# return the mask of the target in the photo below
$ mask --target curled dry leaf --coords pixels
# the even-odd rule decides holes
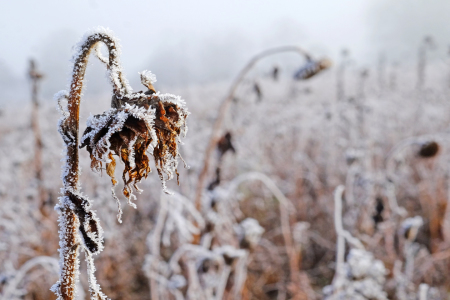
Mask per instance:
[[[69,196],[67,196],[67,200],[69,200],[70,205],[72,209],[79,219],[80,223],[79,229],[85,246],[91,253],[96,254],[100,253],[103,249],[103,230],[100,225],[100,223],[95,213],[95,211],[91,210],[91,204],[89,200],[84,196],[80,194],[69,191]]]

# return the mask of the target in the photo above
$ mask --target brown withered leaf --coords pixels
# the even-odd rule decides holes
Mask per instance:
[[[81,233],[82,238],[86,247],[90,252],[94,253],[98,253],[101,249],[103,247],[102,243],[101,228],[98,220],[94,212],[90,210],[89,205],[89,200],[83,196],[79,195],[69,192],[68,198],[74,206],[74,212],[80,220],[80,224],[79,229]]]

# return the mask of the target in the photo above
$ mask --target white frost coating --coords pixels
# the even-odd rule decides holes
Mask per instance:
[[[63,99],[67,100],[69,96],[69,94],[67,90],[61,90],[54,95],[53,100],[57,102],[57,109],[62,115],[62,116],[66,117],[68,116],[68,112],[63,109],[61,102]]]
[[[264,228],[259,225],[258,221],[252,218],[245,218],[239,225],[237,230],[241,240],[244,240],[252,247],[256,246],[259,242],[263,233],[265,232]]]
[[[102,27],[98,27],[91,30],[87,31],[80,41],[76,44],[72,60],[74,67],[73,69],[76,73],[79,69],[79,67],[75,65],[77,59],[86,49],[83,47],[90,38],[98,38],[107,46],[114,58],[112,62],[108,61],[108,77],[111,82],[113,86],[118,87],[119,90],[117,92],[122,96],[132,93],[132,90],[127,81],[122,74],[123,72],[119,58],[121,51],[119,40],[115,37],[114,33],[110,29]],[[100,38],[103,36],[107,37],[113,43],[107,44],[108,40]],[[100,55],[99,58],[103,63],[107,60],[104,57]],[[74,90],[81,89],[81,86],[71,86]],[[96,50],[97,57],[100,52]],[[115,45],[115,49],[109,48]],[[69,84],[72,85],[72,82]]]
[[[350,272],[351,277],[357,279],[361,279],[365,277],[370,277],[376,280],[379,284],[383,284],[385,280],[386,271],[383,263],[379,260],[375,260],[372,253],[359,249],[351,249],[347,257],[347,266],[349,267],[348,271]]]
[[[151,254],[146,256],[144,270],[150,281],[152,292],[151,299],[167,299],[167,293],[174,295],[176,299],[208,299],[217,300],[222,299],[226,289],[233,299],[240,299],[240,292],[245,281],[248,256],[248,251],[228,245],[216,246],[211,248],[211,243],[203,242],[199,245],[188,244],[192,242],[192,233],[200,233],[199,229],[203,228],[205,224],[202,217],[190,200],[175,192],[174,197],[162,193],[160,210],[157,217],[157,223],[154,229],[148,236],[147,241]],[[246,229],[250,236],[261,233],[261,229],[255,220],[248,219],[244,221],[241,230]],[[167,248],[173,240],[176,236],[176,249],[167,263],[160,255],[161,244]],[[229,218],[222,215],[216,219],[217,224],[222,222],[220,218]],[[232,280],[232,290],[228,290],[231,276]],[[180,292],[187,290],[187,297],[183,296]],[[184,276],[186,271],[188,276]]]
[[[297,245],[303,245],[308,243],[308,235],[307,231],[309,230],[311,226],[310,223],[306,222],[297,222],[293,227],[293,238],[294,240]]]
[[[345,241],[355,248],[364,249],[363,244],[356,238],[351,235],[348,231],[344,229],[342,219],[342,198],[345,187],[340,184],[335,190],[334,196],[335,210],[334,214],[335,220],[334,219],[335,228],[338,238],[337,242],[336,263],[336,275],[335,280],[339,282],[338,278],[342,275],[342,265],[344,261],[345,249]]]
[[[67,152],[67,146],[71,145],[75,142],[75,138],[69,132],[66,134],[63,129],[63,126],[66,120],[68,115],[63,112],[63,116],[58,121],[57,129],[63,140],[65,144],[63,148],[62,153],[63,158],[61,160],[63,163],[61,167],[62,172],[61,173],[61,179],[63,183],[64,188],[70,189],[71,183],[66,182],[66,178],[70,171],[69,164],[69,158]],[[75,188],[76,192],[80,190],[80,184],[81,183],[77,182]],[[81,174],[81,169],[79,166],[77,172],[79,177]],[[61,192],[64,193],[64,191]]]
[[[128,160],[131,168],[135,168],[136,164],[135,163],[135,155],[134,146],[138,138],[138,135],[136,135],[134,139],[130,141],[128,148],[129,154]]]
[[[383,289],[387,272],[383,264],[380,260],[376,260],[370,252],[360,249],[351,249],[347,257],[347,262],[344,264],[345,276],[339,286],[334,284],[324,288],[325,299],[329,300],[348,299],[359,299],[363,300],[368,299],[387,300],[387,296]]]
[[[85,196],[81,193],[74,190],[68,187],[69,188],[63,189],[63,194],[67,191],[74,195],[80,199],[82,199],[81,207],[86,214],[90,213],[90,218],[86,218],[84,223],[82,225],[88,237],[97,245],[98,249],[95,253],[94,251],[93,254],[99,254],[104,249],[103,242],[103,235],[104,231],[100,224],[100,221],[96,215],[96,211],[92,210],[92,202]],[[60,199],[59,204],[57,204],[55,208],[59,211],[62,209],[61,204],[69,207],[72,211],[76,211],[78,209],[67,196],[61,196]],[[90,226],[89,221],[92,220],[96,223],[98,233],[95,233],[90,230]],[[84,241],[84,238],[81,234],[80,240],[83,244],[85,248],[87,248],[86,241]]]
[[[117,196],[115,192],[115,186],[114,184],[111,188],[111,193],[113,197],[116,201],[117,207],[118,205],[118,210],[117,219],[119,223],[122,223],[122,216],[123,212],[121,208],[121,205],[120,200]]]
[[[429,286],[427,284],[423,283],[419,285],[419,300],[427,300],[427,293],[428,295]]]
[[[374,259],[372,253],[366,251],[360,241],[343,228],[342,219],[342,197],[345,187],[341,185],[336,188],[334,196],[335,206],[335,227],[337,235],[337,243],[336,266],[335,276],[333,280],[332,285],[326,286],[323,290],[326,300],[352,299],[357,300],[371,299],[382,300],[387,300],[386,294],[383,290],[384,281],[387,273],[383,263],[379,260]],[[345,244],[345,240],[355,249],[351,249],[347,257],[347,262],[344,262]]]
[[[156,75],[154,75],[151,71],[145,70],[141,72],[139,72],[139,74],[141,79],[141,83],[145,86],[148,86],[153,84],[157,82]]]
[[[246,265],[248,254],[247,250],[237,249],[231,246],[226,246],[218,247],[212,250],[203,247],[198,245],[184,244],[175,251],[170,260],[168,266],[170,271],[177,274],[181,272],[180,260],[182,257],[188,267],[188,295],[192,295],[190,299],[222,299],[223,293],[230,274],[232,269],[226,262],[224,258],[237,260],[237,268],[235,268],[233,294],[237,296],[245,279],[245,268],[240,267]],[[206,260],[217,267],[212,268],[208,268],[204,271],[199,271],[199,266],[205,262]]]
[[[101,44],[96,44],[94,50],[95,48],[95,53],[97,57],[102,63],[107,64],[109,63],[109,58],[104,56],[103,55],[101,52]]]
[[[67,254],[73,253],[78,251],[78,246],[74,249],[68,249],[68,246],[64,236],[67,236],[67,232],[72,230],[66,223],[66,221],[62,214],[60,209],[58,209],[59,217],[58,219],[59,223],[59,233],[60,241],[59,243],[60,249],[58,250],[60,254],[59,266],[60,274],[60,278],[67,278],[63,268],[65,259],[64,255]],[[75,286],[78,280],[79,276],[79,260],[77,255],[74,265],[75,281],[67,283],[65,284],[71,287],[75,292],[76,296],[76,291]],[[51,291],[53,291],[57,296],[57,300],[63,300],[60,290],[61,285],[61,281],[59,280],[51,287]],[[54,208],[64,208],[60,206],[65,206],[66,209],[70,209],[70,205],[65,196],[59,198],[59,205]],[[75,244],[80,244],[81,242],[79,233],[75,237],[76,239]],[[78,218],[76,218],[74,224],[77,229],[80,226]]]
[[[94,260],[91,253],[89,251],[85,251],[85,255],[87,264],[88,278],[89,287],[89,291],[91,295],[91,299],[100,300],[105,300],[108,298],[101,291],[101,289],[97,282],[95,275],[95,271]]]
[[[162,195],[161,199],[169,209],[167,211],[167,217],[161,239],[164,246],[170,246],[170,236],[176,231],[181,243],[191,242],[193,238],[193,234],[199,234],[201,229],[205,227],[205,222],[200,213],[196,210],[192,201],[178,193],[170,191],[171,196]]]
[[[226,255],[227,256],[230,258],[241,258],[246,256],[247,252],[246,250],[241,249],[237,249],[230,245],[226,245],[224,246],[223,246],[213,249],[213,252],[222,256]]]

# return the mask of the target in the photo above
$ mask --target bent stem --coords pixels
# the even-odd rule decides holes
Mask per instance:
[[[75,284],[78,279],[78,249],[81,241],[78,230],[80,222],[72,208],[74,205],[69,198],[75,193],[80,193],[81,189],[79,182],[79,174],[80,174],[78,149],[79,139],[79,121],[80,103],[83,84],[86,68],[90,52],[98,42],[102,42],[106,45],[109,51],[109,60],[107,66],[110,73],[110,79],[113,86],[113,90],[116,97],[122,97],[128,93],[129,89],[125,80],[122,75],[118,58],[118,51],[115,40],[106,33],[101,32],[90,35],[83,39],[74,56],[73,61],[74,65],[70,87],[70,91],[67,97],[68,104],[67,105],[68,112],[60,121],[59,126],[59,130],[66,146],[66,151],[65,164],[62,171],[63,189],[64,196],[59,198],[59,207],[60,211],[59,224],[60,228],[59,232],[60,236],[60,279],[52,289],[57,294],[58,299],[71,300],[75,299]],[[100,299],[106,298],[102,293],[97,290],[91,292],[91,296]]]
[[[211,135],[204,156],[203,166],[200,173],[197,185],[195,199],[195,206],[199,212],[201,209],[201,200],[204,186],[207,176],[210,164],[211,156],[220,138],[220,133],[221,127],[230,105],[238,87],[245,77],[257,62],[266,57],[276,54],[287,52],[291,52],[298,53],[307,59],[310,60],[309,54],[299,47],[295,46],[285,46],[281,47],[278,47],[266,50],[252,58],[240,72],[234,81],[229,90],[228,94],[221,104],[215,121],[213,127]]]

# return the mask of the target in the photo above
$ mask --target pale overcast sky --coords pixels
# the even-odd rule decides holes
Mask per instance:
[[[7,63],[10,67],[19,72],[26,67],[26,60],[32,55],[39,55],[44,41],[54,34],[65,30],[79,36],[86,30],[100,25],[112,29],[122,42],[124,64],[134,67],[149,57],[159,44],[177,43],[178,39],[195,44],[216,35],[236,34],[252,37],[253,43],[264,42],[271,38],[274,43],[300,43],[304,41],[305,46],[319,47],[331,51],[345,46],[353,49],[356,54],[362,52],[366,33],[367,4],[372,1],[356,0],[279,0],[275,1],[243,0],[212,1],[208,0],[173,0],[157,1],[129,0],[125,1],[95,0],[64,1],[56,0],[24,0],[8,1],[2,0],[0,12],[0,59]],[[293,37],[298,29],[298,37],[295,41]]]
[[[386,51],[389,62],[407,59],[411,62],[415,61],[418,46],[424,35],[430,34],[435,36],[438,45],[443,52],[436,55],[444,58],[450,39],[450,0],[328,0],[174,0],[156,1],[134,0],[79,0],[75,1],[59,0],[20,0],[10,1],[0,0],[0,86],[9,87],[8,78],[24,79],[29,57],[35,57],[41,69],[48,75],[43,85],[43,92],[49,95],[66,85],[72,47],[87,29],[102,26],[110,28],[122,42],[122,60],[126,74],[132,83],[138,80],[137,71],[148,69],[154,71],[160,84],[188,84],[219,80],[230,80],[249,58],[261,50],[280,45],[296,44],[313,53],[316,57],[327,56],[336,61],[342,48],[350,49],[351,56],[361,65],[376,61],[381,51]],[[91,88],[104,89],[95,81],[104,70],[94,62],[88,73],[94,83]]]

